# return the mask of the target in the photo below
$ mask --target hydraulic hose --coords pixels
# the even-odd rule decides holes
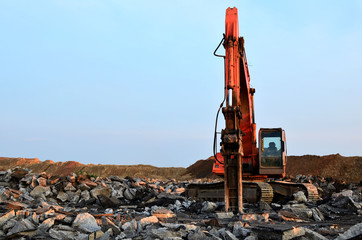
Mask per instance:
[[[219,160],[218,159],[216,155],[216,150],[217,152],[216,148],[217,136],[217,126],[219,113],[222,108],[226,98],[225,92],[224,94],[224,98],[217,112],[215,124],[214,139],[213,147],[213,151],[214,157],[215,159],[218,163],[223,165],[223,163]]]
[[[216,154],[217,148],[216,150],[217,134],[217,126],[219,113],[222,108],[223,105],[226,99],[226,91],[224,91],[224,98],[217,112],[215,126],[214,136],[213,151],[214,157],[217,162],[222,165],[224,164],[219,160],[217,158]],[[214,55],[217,57],[222,57],[225,61],[225,56],[216,54],[217,51],[221,45],[225,40],[225,34],[223,34],[223,37],[217,47],[214,52]]]

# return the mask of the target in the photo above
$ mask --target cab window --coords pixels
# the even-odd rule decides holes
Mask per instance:
[[[282,166],[282,143],[281,132],[279,131],[271,131],[269,132],[262,132],[261,135],[261,144],[260,148],[261,160],[261,166],[264,167],[278,167]]]

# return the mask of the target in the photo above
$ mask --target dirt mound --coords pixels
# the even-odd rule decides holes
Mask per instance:
[[[82,164],[74,161],[64,162],[55,162],[48,160],[43,162],[36,158],[6,158],[2,157],[0,160],[0,170],[6,170],[18,166],[24,167],[30,169],[35,173],[47,172],[52,175],[66,176],[72,173],[85,173],[90,175],[106,177],[113,175],[124,177],[128,176],[166,179],[174,178],[180,180],[195,178],[214,178],[212,171],[214,157],[210,157],[205,160],[199,160],[187,168],[176,167],[161,168],[148,165],[106,165]],[[321,156],[310,155],[298,156],[288,156],[288,160],[286,172],[289,175],[294,176],[298,174],[333,178],[337,180],[349,182],[358,182],[362,181],[362,157],[344,157],[338,154],[333,155]]]
[[[32,165],[41,163],[41,161],[37,158],[12,158],[0,157],[0,170],[3,171],[17,166],[21,166],[27,168]]]
[[[209,157],[208,159],[204,160],[200,160],[196,162],[190,166],[185,170],[187,170],[186,173],[187,173],[195,178],[213,178],[214,176],[212,172],[213,167],[214,157]]]
[[[286,174],[294,176],[298,174],[318,176],[325,177],[330,177],[339,180],[349,182],[358,182],[362,181],[362,157],[345,157],[338,154],[333,155],[319,156],[312,155],[296,156],[288,156],[287,163]]]
[[[333,155],[319,156],[312,155],[296,156],[288,156],[287,163],[286,174],[290,176],[294,176],[298,174],[305,175],[310,175],[324,177],[329,177],[337,180],[349,182],[358,182],[362,181],[362,157],[345,157],[338,154]],[[212,171],[212,167],[214,158],[212,157],[205,160],[200,160],[187,168],[187,173],[196,178],[208,178],[213,176]]]
[[[2,157],[0,160],[0,170],[3,171],[18,166],[30,169],[35,173],[45,172],[51,175],[66,176],[72,173],[79,173],[104,177],[108,177],[112,175],[116,175],[122,177],[130,176],[135,177],[140,177],[166,179],[174,178],[181,180],[191,178],[191,176],[187,174],[185,168],[175,167],[160,168],[149,165],[105,165],[97,164],[99,165],[89,164],[85,165],[75,161],[61,162],[54,162],[50,160],[42,161],[36,158],[6,158]]]

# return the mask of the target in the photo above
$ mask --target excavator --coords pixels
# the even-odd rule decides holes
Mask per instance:
[[[243,209],[243,201],[252,202],[258,202],[263,201],[268,203],[272,202],[275,195],[289,197],[299,191],[304,191],[308,199],[312,201],[318,200],[318,192],[314,184],[304,183],[296,183],[273,180],[285,178],[286,167],[286,138],[285,131],[281,128],[261,128],[258,133],[258,148],[257,144],[257,132],[254,109],[254,97],[255,89],[250,86],[250,77],[244,45],[244,38],[239,36],[238,12],[236,7],[226,9],[225,32],[221,41],[214,52],[215,56],[224,58],[225,77],[224,90],[224,98],[217,112],[214,139],[214,156],[213,173],[224,178],[223,182],[208,184],[190,184],[185,192],[188,197],[206,200],[216,200],[225,199],[225,210],[242,213]],[[225,120],[225,127],[221,132],[221,152],[216,151],[217,133],[217,121],[221,109]],[[225,55],[218,55],[217,51],[222,44],[225,50]]]

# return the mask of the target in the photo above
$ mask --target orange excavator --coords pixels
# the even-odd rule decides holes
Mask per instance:
[[[216,119],[214,141],[214,158],[213,173],[224,177],[224,182],[213,184],[192,184],[188,186],[187,193],[189,197],[214,200],[225,198],[225,211],[242,212],[243,200],[250,202],[266,201],[270,203],[274,197],[274,193],[284,196],[289,196],[298,191],[304,191],[309,200],[318,200],[318,190],[311,184],[299,184],[282,181],[272,181],[272,179],[285,177],[286,161],[286,144],[285,131],[281,128],[260,128],[258,136],[259,141],[257,149],[257,139],[253,97],[256,90],[250,86],[250,78],[243,37],[239,37],[238,15],[236,7],[226,9],[225,33],[214,53],[215,56],[224,58],[225,77],[224,98],[217,113]],[[221,132],[221,150],[217,154],[217,120],[221,109],[225,119],[225,128]],[[221,44],[225,49],[225,56],[216,54]]]

